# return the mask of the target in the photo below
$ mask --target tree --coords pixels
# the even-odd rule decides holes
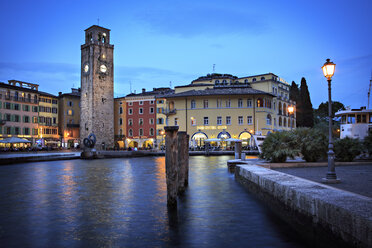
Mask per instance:
[[[303,77],[301,80],[300,93],[300,98],[299,100],[300,104],[299,108],[297,107],[299,113],[300,111],[300,117],[298,121],[299,127],[312,127],[314,126],[314,122],[313,109],[308,88],[306,81],[307,80]]]
[[[319,105],[318,109],[315,109],[314,112],[314,119],[316,123],[318,123],[322,121],[327,121],[328,123],[328,101],[324,103],[323,102]],[[336,101],[332,101],[332,115],[331,113],[332,118],[334,117],[335,113],[339,111],[340,110],[345,110],[345,105],[340,102]]]
[[[289,96],[290,100],[296,102],[296,120],[296,125],[297,127],[299,123],[298,121],[300,117],[301,119],[301,113],[297,110],[299,109],[301,105],[300,100],[300,91],[297,84],[293,81],[290,87]]]

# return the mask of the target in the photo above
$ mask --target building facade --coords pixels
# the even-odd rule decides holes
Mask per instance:
[[[58,120],[59,134],[61,138],[61,146],[68,149],[80,147],[80,97],[81,93],[80,88],[76,89],[72,88],[70,93],[65,93],[59,92],[58,100],[59,102]]]
[[[15,137],[26,139],[30,141],[33,146],[38,139],[38,112],[39,96],[38,85],[30,83],[14,80],[9,80],[8,84],[0,82],[0,139]]]
[[[127,126],[126,113],[127,112],[126,108],[127,106],[125,97],[114,98],[114,127],[115,143],[115,147],[119,149],[126,149],[127,147],[127,143],[125,142],[126,138],[126,130]]]
[[[60,138],[58,131],[58,97],[48,93],[39,91],[39,105],[38,126],[39,132],[38,130],[39,138],[38,142],[40,146],[54,147],[60,147],[61,143]]]
[[[203,147],[207,139],[216,139],[225,140],[230,138],[243,140],[243,146],[254,146],[259,143],[257,139],[258,136],[264,136],[271,132],[291,129],[291,123],[295,123],[295,116],[289,116],[287,109],[288,105],[296,106],[289,101],[289,85],[279,80],[276,75],[269,73],[269,74],[240,78],[227,74],[213,74],[198,78],[188,85],[176,87],[175,93],[166,96],[167,104],[166,112],[168,125],[172,126],[175,125],[179,126],[181,131],[186,131],[190,136],[190,147]],[[256,82],[258,77],[260,83]]]
[[[85,43],[81,47],[81,116],[80,123],[81,127],[80,132],[81,145],[83,139],[89,136],[90,133],[94,133],[97,139],[96,148],[101,149],[114,148],[114,104],[113,91],[114,87],[113,78],[114,74],[113,55],[114,46],[110,42],[110,30],[99,26],[94,25],[85,30]]]

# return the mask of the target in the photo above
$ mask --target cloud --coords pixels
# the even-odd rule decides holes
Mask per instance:
[[[267,26],[265,22],[251,11],[245,9],[229,8],[224,4],[219,6],[218,4],[199,4],[186,2],[173,1],[144,7],[132,13],[137,20],[147,26],[155,32],[184,37],[203,35],[216,35],[216,36],[234,33],[242,33],[259,34],[267,30]]]
[[[115,68],[115,92],[115,96],[123,96],[130,93],[130,90],[134,91],[139,92],[144,88],[147,90],[151,90],[158,87],[170,87],[170,83],[173,86],[188,84],[199,75],[180,72],[173,71],[164,69],[151,67],[137,67],[123,66],[119,66]]]
[[[39,84],[39,90],[55,94],[59,92],[70,92],[72,87],[80,87],[80,66],[75,64],[61,63],[10,63],[0,62],[0,81],[5,81],[12,79]],[[172,87],[189,83],[199,75],[179,72],[152,67],[141,67],[119,66],[115,66],[114,73],[114,96],[122,96],[130,93],[130,84],[132,84],[132,92],[136,91],[139,92],[144,88],[151,90],[156,87],[169,87],[172,81]]]
[[[6,81],[12,79],[33,83],[39,84],[39,89],[56,95],[59,91],[68,92],[72,86],[78,87],[80,84],[80,67],[79,65],[64,63],[48,63],[38,62],[32,63],[28,62],[24,63],[12,63],[0,62],[0,81]]]

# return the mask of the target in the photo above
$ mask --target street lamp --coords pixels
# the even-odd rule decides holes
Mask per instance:
[[[331,79],[334,74],[335,68],[335,64],[328,59],[327,59],[325,64],[322,67],[323,73],[326,78],[327,78],[328,84],[328,103],[329,131],[329,144],[328,149],[329,147],[328,156],[328,171],[325,179],[324,177],[322,181],[326,183],[338,183],[340,180],[337,178],[335,170],[334,157],[332,133],[332,110],[331,89]]]
[[[288,109],[289,115],[290,113],[290,118],[289,118],[291,130],[292,130],[293,126],[292,117],[293,119],[294,107],[293,106],[289,106]]]

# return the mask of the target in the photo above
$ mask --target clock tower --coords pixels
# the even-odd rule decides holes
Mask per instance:
[[[113,53],[114,45],[110,44],[110,30],[96,25],[94,25],[85,30],[85,44],[81,45],[81,98],[80,133],[81,143],[83,146],[83,139],[88,137],[89,133],[95,133],[97,140],[95,148],[98,149],[114,147],[114,111],[113,88]]]

